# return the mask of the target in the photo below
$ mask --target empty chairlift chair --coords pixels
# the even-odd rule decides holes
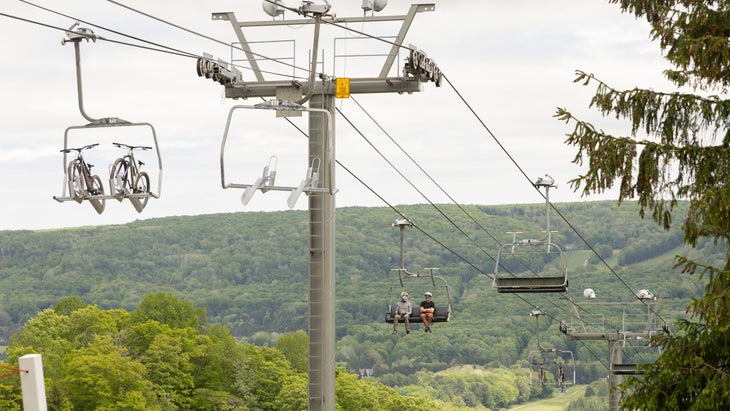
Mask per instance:
[[[516,239],[518,232],[513,233],[513,241],[500,247],[496,256],[493,282],[493,286],[499,293],[543,293],[564,292],[568,290],[567,267],[565,255],[560,247],[552,241],[552,233],[550,229],[549,207],[550,207],[548,192],[550,187],[554,187],[552,178],[546,175],[546,179],[540,178],[534,184],[536,188],[546,187],[546,216],[547,224],[546,235],[540,239]]]

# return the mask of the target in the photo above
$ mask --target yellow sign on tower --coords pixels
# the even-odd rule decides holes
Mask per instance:
[[[350,94],[350,78],[336,78],[336,91],[335,98],[349,98]]]

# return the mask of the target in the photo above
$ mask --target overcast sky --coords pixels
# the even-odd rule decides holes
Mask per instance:
[[[435,0],[436,11],[418,14],[404,41],[428,53],[509,154],[501,149],[448,84],[425,83],[421,93],[358,95],[337,101],[338,108],[421,192],[414,190],[340,115],[336,120],[336,158],[392,205],[452,202],[391,143],[390,136],[454,199],[461,204],[539,203],[543,201],[517,166],[533,180],[548,172],[559,186],[549,194],[552,202],[584,201],[566,185],[583,170],[571,162],[576,150],[562,144],[571,127],[553,118],[556,107],[564,107],[610,131],[615,124],[602,121],[586,107],[594,89],[572,83],[576,68],[593,74],[617,88],[649,87],[659,90],[670,90],[660,71],[667,67],[656,44],[650,42],[648,25],[604,0]],[[85,111],[92,117],[117,117],[133,122],[148,122],[154,126],[162,156],[162,185],[158,185],[158,161],[150,152],[143,156],[160,198],[151,200],[141,215],[127,202],[107,201],[106,210],[99,216],[88,203],[53,201],[62,194],[64,133],[68,127],[87,124],[78,109],[73,44],[62,45],[63,31],[0,15],[0,51],[5,58],[0,70],[0,204],[0,230],[35,229],[121,223],[164,216],[287,209],[285,192],[257,193],[245,208],[240,201],[241,190],[222,189],[219,157],[226,118],[231,105],[261,102],[226,100],[221,85],[197,76],[194,59],[102,41],[81,43]],[[113,31],[199,55],[205,52],[230,61],[231,49],[223,44],[237,41],[229,22],[211,20],[211,12],[234,11],[239,21],[270,20],[257,0],[220,1],[118,0],[124,4],[178,26],[172,26],[104,0],[32,1],[67,16],[62,16],[20,1],[4,0],[0,13],[67,29],[77,18],[103,38],[140,44]],[[264,110],[237,111],[226,148],[226,176],[229,182],[252,183],[273,154],[278,157],[276,185],[296,186],[306,172],[306,140],[296,129]],[[334,77],[376,77],[382,63],[379,56],[343,59],[371,46],[362,46],[355,32],[327,26],[322,28],[323,70]],[[69,147],[101,143],[87,155],[108,189],[108,167],[121,151],[112,147],[113,141],[153,145],[149,128],[68,131]],[[311,45],[312,25],[246,30],[249,41],[296,40],[282,45],[261,44],[261,54],[296,55],[295,66],[306,66]],[[340,167],[336,178],[338,207],[387,205]],[[391,23],[357,23],[349,27],[372,35],[395,36],[400,25]],[[362,16],[361,0],[330,0],[333,12],[342,17]],[[404,15],[411,2],[391,0],[382,15]],[[402,70],[403,56],[399,57],[393,76]],[[244,81],[253,80],[251,72],[243,69]],[[295,208],[304,209],[308,203],[302,197]],[[586,200],[615,198],[611,193]],[[285,4],[295,7],[301,3],[285,0]],[[280,67],[277,72],[290,72],[292,68]]]

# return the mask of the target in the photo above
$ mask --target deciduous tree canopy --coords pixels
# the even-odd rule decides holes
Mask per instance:
[[[29,321],[23,330],[13,335],[8,351],[8,363],[16,363],[20,356],[30,353],[43,353],[48,408],[54,410],[201,410],[287,410],[298,411],[307,407],[306,365],[303,371],[300,358],[308,345],[307,336],[302,332],[282,336],[279,346],[283,349],[241,343],[234,340],[227,328],[220,325],[202,326],[201,309],[168,293],[151,293],[146,295],[137,309],[130,314],[123,310],[101,310],[95,305],[81,306],[76,299],[65,300],[58,304],[61,312],[51,309],[45,310]],[[337,374],[337,408],[351,410],[381,410],[400,409],[429,410],[442,408],[443,404],[421,396],[404,396],[378,382],[362,380],[340,368]],[[22,403],[18,378],[7,384],[0,383],[0,404],[3,410],[20,410]],[[185,311],[187,322],[173,314]]]

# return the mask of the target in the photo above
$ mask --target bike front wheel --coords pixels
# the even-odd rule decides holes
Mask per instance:
[[[91,186],[89,193],[93,196],[104,196],[104,190],[101,178],[97,175],[93,175],[91,178]],[[90,202],[99,215],[104,211],[105,205],[105,198],[90,198]]]
[[[150,191],[150,178],[146,172],[142,171],[136,177],[133,190],[135,194],[145,194],[145,196],[137,198],[138,202],[140,206],[140,210],[145,207],[149,199]]]
[[[69,193],[72,199],[80,203],[81,203],[84,197],[85,190],[84,177],[81,164],[77,161],[73,160],[68,164],[67,173]]]

